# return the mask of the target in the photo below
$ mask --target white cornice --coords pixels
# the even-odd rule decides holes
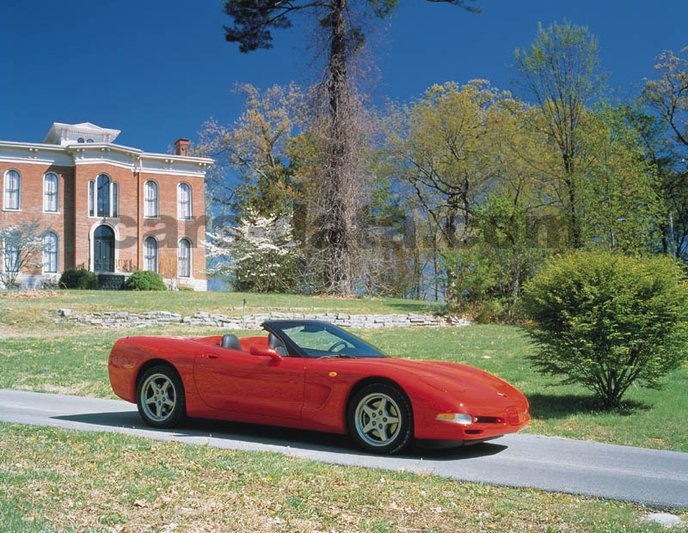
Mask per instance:
[[[170,162],[173,164],[176,162],[203,163],[207,166],[214,164],[215,160],[209,158],[168,154],[153,153],[143,152],[140,158],[145,159],[163,160],[166,162]]]
[[[40,143],[17,142],[9,141],[0,141],[0,150],[4,147],[11,148],[16,148],[25,149],[30,151],[34,149],[50,151],[59,152],[64,152],[64,147],[59,145]]]
[[[153,174],[204,176],[207,170],[215,161],[210,158],[144,152],[140,149],[109,143],[81,143],[62,146],[53,144],[0,141],[0,161],[16,164],[35,164],[65,166],[71,166],[87,164],[110,164],[127,169]]]

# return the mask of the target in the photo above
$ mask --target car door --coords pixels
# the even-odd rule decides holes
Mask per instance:
[[[304,394],[304,381],[305,371],[303,357],[285,357],[278,361],[270,357],[255,355],[242,351],[210,346],[195,358],[194,369],[194,377],[197,389],[204,402],[210,407],[223,411],[232,419],[247,421],[264,422],[281,419],[300,420]]]

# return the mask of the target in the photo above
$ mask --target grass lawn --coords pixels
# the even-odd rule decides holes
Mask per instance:
[[[80,530],[222,531],[448,531],[661,531],[640,521],[648,509],[636,505],[525,489],[517,489],[451,481],[436,477],[330,465],[284,457],[277,454],[220,450],[104,433],[83,433],[54,429],[0,424],[0,529],[11,531]],[[688,522],[688,512],[679,515]]]

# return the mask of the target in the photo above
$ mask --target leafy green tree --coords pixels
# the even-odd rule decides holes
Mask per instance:
[[[391,15],[399,0],[306,0],[285,2],[280,0],[224,0],[225,13],[232,19],[234,25],[225,27],[225,35],[228,42],[238,43],[242,53],[272,46],[272,30],[291,28],[294,16],[312,14],[323,33],[325,47],[323,51],[326,58],[324,89],[325,112],[322,127],[315,130],[321,132],[320,186],[318,192],[323,197],[320,205],[318,226],[322,229],[315,241],[325,257],[323,263],[327,267],[325,287],[328,291],[347,294],[353,292],[356,264],[352,257],[357,245],[356,238],[360,236],[359,228],[361,203],[357,197],[361,184],[361,170],[356,152],[359,145],[359,126],[357,109],[360,105],[351,77],[351,62],[364,43],[364,29],[360,21],[373,18],[383,19]],[[453,4],[476,12],[465,0],[431,0]]]
[[[606,251],[579,251],[551,259],[525,287],[522,307],[535,326],[528,331],[539,349],[530,357],[536,368],[546,374],[563,377],[563,384],[579,383],[593,391],[605,407],[618,407],[628,388],[635,383],[657,389],[664,375],[680,366],[688,357],[688,290],[682,269],[674,260],[665,256],[645,258],[632,257]]]
[[[666,216],[662,229],[663,240],[662,248],[665,253],[672,253],[678,258],[688,259],[688,46],[677,55],[670,51],[662,51],[655,66],[658,77],[647,81],[642,95],[643,111],[634,110],[632,118],[644,140],[647,157],[656,167],[662,183],[662,190],[666,207]]]
[[[241,218],[247,208],[262,215],[291,213],[297,193],[293,178],[294,172],[287,150],[294,137],[304,125],[305,103],[301,89],[293,84],[285,87],[276,85],[262,91],[250,84],[238,86],[238,91],[245,96],[244,109],[240,117],[229,127],[213,119],[207,121],[201,130],[199,143],[195,148],[197,153],[214,157],[218,162],[219,175],[209,180],[208,186],[211,199],[215,206],[228,208]],[[227,176],[239,174],[240,181],[237,187]]]
[[[514,300],[518,297],[522,281],[529,275],[533,261],[532,247],[536,241],[538,218],[545,219],[552,194],[548,174],[532,163],[547,150],[546,137],[530,127],[531,117],[537,111],[483,81],[472,81],[462,87],[450,83],[430,88],[424,96],[400,112],[391,112],[387,149],[388,171],[407,185],[408,191],[427,215],[439,236],[439,252],[446,270],[446,300],[450,305],[461,307],[464,302],[487,297],[497,292]]]
[[[502,190],[486,198],[484,203],[477,211],[477,240],[482,250],[482,258],[491,264],[496,271],[493,289],[493,296],[506,298],[509,305],[513,307],[520,297],[522,284],[530,278],[536,266],[540,263],[547,253],[538,233],[534,218],[538,212],[533,206],[521,203],[518,196],[511,194],[506,189]]]
[[[515,51],[516,67],[520,74],[522,83],[534,99],[541,111],[541,118],[534,125],[545,133],[557,150],[557,172],[553,175],[556,194],[560,203],[565,207],[568,221],[570,244],[577,248],[583,246],[583,231],[581,217],[582,200],[580,191],[581,167],[585,165],[586,152],[582,148],[581,128],[586,109],[600,94],[605,76],[600,72],[597,41],[587,28],[566,22],[545,27],[540,26],[535,40],[528,50],[519,49]]]
[[[487,125],[494,123],[488,116],[497,112],[498,104],[506,95],[490,87],[486,82],[473,81],[460,88],[455,82],[432,86],[422,97],[393,117],[388,134],[387,157],[390,163],[389,171],[403,181],[437,230],[447,269],[446,298],[448,302],[459,302],[461,289],[456,278],[462,276],[451,267],[466,264],[454,254],[472,234],[475,210],[479,205],[480,199],[490,191],[493,159],[487,140]]]
[[[624,108],[605,106],[593,112],[586,112],[580,126],[581,150],[589,155],[579,169],[579,186],[581,233],[584,243],[588,246],[602,246],[635,253],[650,249],[656,245],[659,225],[663,216],[663,205],[661,195],[661,185],[656,173],[657,169],[647,161],[639,134],[628,120]]]

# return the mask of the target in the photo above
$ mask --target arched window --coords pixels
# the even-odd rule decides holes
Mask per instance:
[[[20,210],[20,184],[21,180],[19,172],[15,170],[10,170],[5,173],[4,180],[4,209],[9,210]]]
[[[184,238],[179,241],[178,250],[178,277],[191,277],[191,243],[188,239]]]
[[[44,238],[43,261],[43,273],[56,273],[58,270],[58,236],[52,232],[47,232]]]
[[[111,200],[110,190],[111,180],[106,174],[100,174],[97,179],[97,216],[110,216],[110,198]]]
[[[158,207],[159,203],[158,198],[158,187],[156,182],[152,181],[146,181],[144,185],[144,216],[150,218],[159,217]]]
[[[158,242],[154,237],[150,236],[145,239],[144,244],[144,269],[149,271],[158,272]]]
[[[45,174],[44,179],[44,212],[58,212],[58,189],[59,181],[58,176],[54,173],[50,172]]]
[[[186,183],[180,183],[178,186],[178,219],[190,219],[192,216],[192,191],[190,186]]]
[[[104,173],[98,176],[96,181],[89,181],[88,194],[89,216],[110,217],[118,217],[118,184],[114,182]]]

